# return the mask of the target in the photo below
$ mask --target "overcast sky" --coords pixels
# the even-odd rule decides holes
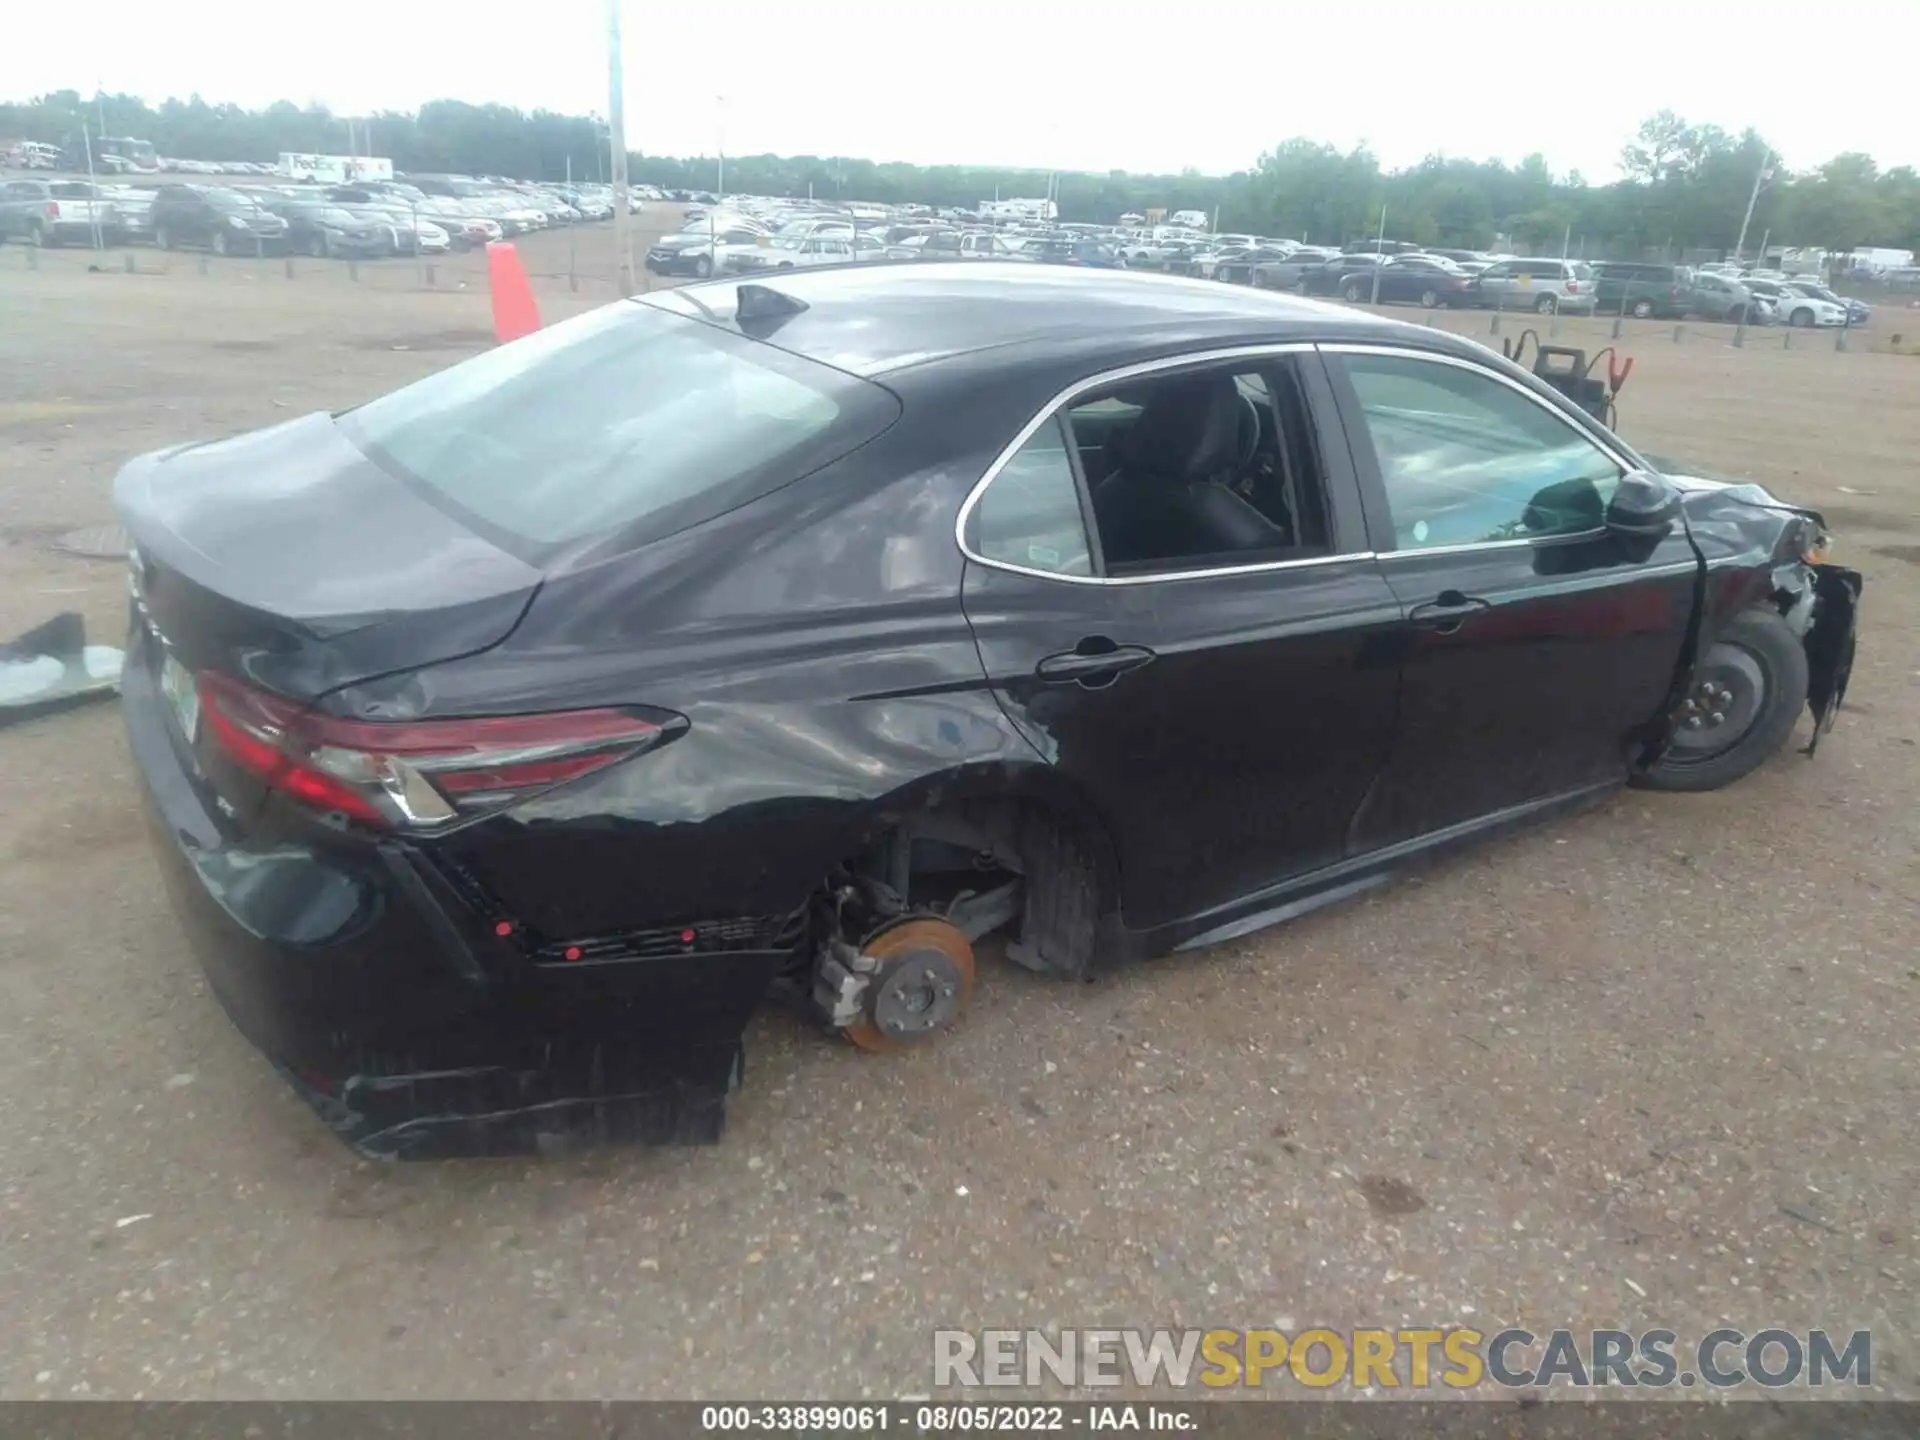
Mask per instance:
[[[1227,172],[1290,136],[1369,145],[1391,167],[1434,153],[1512,160],[1538,149],[1558,174],[1577,167],[1592,181],[1614,177],[1620,148],[1641,119],[1663,107],[1734,130],[1754,125],[1799,169],[1848,149],[1867,149],[1885,166],[1920,163],[1909,56],[1891,3],[1856,34],[1837,22],[1824,59],[1823,21],[1842,7],[1800,6],[1786,25],[1769,22],[1767,7],[1707,0],[1618,0],[1561,6],[1536,0],[1264,0],[1174,4],[1123,0],[625,0],[626,132],[631,149],[658,154],[836,153],[921,163],[984,163],[1067,169]],[[14,99],[62,88],[135,92],[152,101],[197,91],[210,101],[323,103],[339,114],[411,108],[436,97],[603,114],[607,105],[604,0],[489,5],[488,0],[279,6],[255,0],[15,0],[0,31],[0,97]]]

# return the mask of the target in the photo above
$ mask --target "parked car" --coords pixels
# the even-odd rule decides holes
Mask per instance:
[[[1295,287],[1300,294],[1334,296],[1343,294],[1349,284],[1358,281],[1369,294],[1372,269],[1382,265],[1391,257],[1389,252],[1363,254],[1341,254],[1303,270]]]
[[[741,227],[733,227],[710,233],[704,229],[663,236],[653,242],[646,255],[645,265],[649,271],[663,275],[690,275],[705,279],[727,268],[730,253],[737,247],[749,249],[758,246],[765,237],[757,231]]]
[[[1691,308],[1694,275],[1687,267],[1676,265],[1610,261],[1594,264],[1597,307],[1602,312],[1631,315],[1636,318],[1683,318]]]
[[[1308,272],[1336,258],[1339,253],[1324,248],[1300,247],[1283,260],[1259,263],[1251,271],[1251,282],[1256,288],[1286,290],[1301,290]]]
[[[1832,305],[1842,307],[1847,313],[1847,324],[1856,329],[1871,320],[1872,311],[1870,306],[1854,298],[1841,296],[1820,282],[1804,280],[1794,280],[1791,289]]]
[[[133,186],[101,187],[101,193],[113,207],[115,218],[115,228],[120,238],[126,242],[151,243],[153,239],[152,210],[154,199],[154,190]]]
[[[1003,237],[993,232],[979,231],[962,233],[949,231],[936,233],[917,239],[910,239],[891,249],[905,258],[926,261],[955,260],[984,261],[991,260],[1031,262],[1033,257],[1022,254]]]
[[[1470,303],[1473,293],[1472,279],[1450,261],[1422,254],[1402,253],[1342,278],[1340,294],[1350,303],[1416,303],[1426,308]]]
[[[1117,268],[1121,262],[1116,248],[1101,241],[1090,239],[1047,239],[1034,242],[1022,249],[1026,257],[1040,263],[1097,268]]]
[[[287,199],[270,200],[266,207],[286,222],[289,248],[317,257],[364,258],[393,254],[397,248],[393,221],[387,216],[376,218],[356,214],[338,204]]]
[[[1500,260],[1513,257],[1495,255],[1484,251],[1446,247],[1426,247],[1420,252],[1450,260],[1464,268],[1473,267],[1477,270],[1486,268]]]
[[[1824,298],[1799,285],[1751,279],[1746,282],[1748,289],[1771,304],[1779,322],[1801,328],[1826,327],[1846,327],[1850,322],[1848,307],[1836,298]]]
[[[734,246],[727,249],[727,270],[736,272],[773,269],[782,270],[883,259],[887,257],[888,249],[877,236],[818,233],[807,236],[786,238],[777,237],[766,246]]]
[[[268,210],[247,192],[223,187],[175,184],[158,187],[151,212],[156,244],[167,250],[183,245],[205,245],[221,256],[235,253],[274,254],[286,248],[288,228],[286,220]]]
[[[1212,278],[1225,283],[1251,284],[1255,267],[1284,261],[1291,252],[1268,247],[1251,247],[1229,257],[1224,257],[1213,267]]]
[[[1595,309],[1597,288],[1591,266],[1584,262],[1548,258],[1520,257],[1492,264],[1475,278],[1475,302],[1491,308],[1530,309],[1546,315],[1557,311],[1586,312]]]
[[[804,271],[616,301],[352,409],[133,459],[113,487],[133,548],[123,712],[165,883],[222,1005],[339,1135],[372,1156],[531,1147],[561,1133],[678,1141],[716,1137],[754,1007],[776,990],[855,1043],[880,1050],[927,1042],[957,1021],[976,981],[972,946],[997,930],[1023,966],[1082,979],[1125,959],[1220,941],[1368,888],[1433,854],[1637,785],[1683,791],[1724,787],[1780,750],[1807,706],[1820,733],[1846,684],[1859,575],[1822,562],[1823,522],[1761,490],[1668,475],[1535,376],[1446,331],[1194,282],[1079,268],[976,265]]]
[[[1706,319],[1735,323],[1756,321],[1759,315],[1754,296],[1743,283],[1724,274],[1701,270],[1695,273],[1690,291],[1689,307],[1692,313]]]
[[[103,243],[116,243],[119,238],[119,217],[108,193],[87,181],[28,179],[0,183],[0,242],[15,236],[34,246],[52,246],[70,243],[92,244],[97,233]]]

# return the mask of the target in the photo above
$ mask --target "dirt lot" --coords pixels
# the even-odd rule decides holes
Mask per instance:
[[[1920,1052],[1920,628],[1920,359],[1768,334],[1735,351],[1721,330],[1628,324],[1623,431],[1641,446],[1755,478],[1825,510],[1868,581],[1863,652],[1846,714],[1814,762],[1787,754],[1730,792],[1696,797],[1633,794],[1282,929],[1074,990],[992,964],[970,1022],[937,1050],[886,1061],[824,1043],[776,1014],[751,1033],[748,1083],[720,1148],[391,1168],[356,1163],[240,1039],[208,996],[149,863],[117,714],[105,706],[0,732],[0,1382],[5,1397],[900,1395],[926,1391],[935,1325],[1478,1325],[1873,1329],[1876,1388],[1920,1398]],[[477,260],[442,261],[429,291],[412,265],[227,264],[136,251],[140,270],[0,250],[0,635],[73,607],[106,639],[122,625],[122,566],[61,556],[51,537],[108,520],[111,475],[134,452],[352,403],[487,343],[488,306]],[[525,246],[550,318],[610,297],[603,277],[568,286],[566,237]],[[612,274],[605,235],[580,236],[584,272]],[[1485,314],[1438,318],[1484,336]],[[1562,334],[1604,335],[1607,323],[1565,322]]]

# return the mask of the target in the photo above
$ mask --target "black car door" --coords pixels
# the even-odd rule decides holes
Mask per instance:
[[[1309,346],[1249,350],[1196,371],[1177,361],[1088,382],[1058,410],[1036,419],[990,470],[961,513],[968,558],[962,595],[990,683],[1004,711],[1060,776],[1102,819],[1118,853],[1123,920],[1140,930],[1195,916],[1341,858],[1350,820],[1383,761],[1390,738],[1400,609],[1367,547],[1352,466],[1339,431],[1314,424],[1329,412],[1324,375]],[[1166,484],[1245,523],[1247,545],[1184,554],[1126,564],[1114,557],[1113,494]],[[1112,471],[1090,487],[1072,431],[1076,409],[1098,425],[1134,418]],[[1187,396],[1209,396],[1210,413],[1227,413],[1230,453],[1201,458],[1182,434]],[[1305,396],[1317,387],[1325,403],[1314,411]],[[1224,473],[1235,493],[1213,484]]]
[[[1532,386],[1478,361],[1414,350],[1342,345],[1322,347],[1351,443],[1373,548],[1396,597],[1407,607],[1409,634],[1399,696],[1399,723],[1390,759],[1355,826],[1355,850],[1378,848],[1626,778],[1636,733],[1664,706],[1692,612],[1699,563],[1682,526],[1652,544],[1627,540],[1603,526],[1606,503],[1631,460]]]

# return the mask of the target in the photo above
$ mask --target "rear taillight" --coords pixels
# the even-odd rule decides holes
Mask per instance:
[[[1579,288],[1579,282],[1575,279],[1568,279],[1565,283],[1565,288],[1567,293],[1572,294],[1577,293]]]
[[[60,208],[58,203],[53,201],[48,201],[45,207],[45,215],[49,218],[58,219],[60,215]]]
[[[530,715],[404,722],[351,721],[305,711],[294,703],[216,674],[202,673],[196,681],[208,733],[232,762],[270,788],[313,808],[379,827],[430,829],[497,808],[639,754],[663,739],[670,716],[647,718],[625,710],[597,709]]]

